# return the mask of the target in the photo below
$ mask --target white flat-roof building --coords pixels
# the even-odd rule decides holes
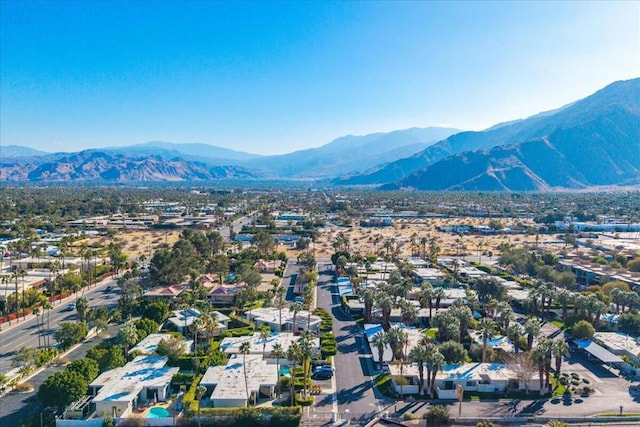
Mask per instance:
[[[243,313],[247,319],[254,322],[258,326],[264,324],[270,327],[274,331],[278,332],[283,331],[294,331],[294,313],[287,309],[280,310],[272,308],[259,308]],[[318,332],[321,322],[321,317],[311,314],[310,317],[308,311],[301,311],[297,313],[295,320],[295,331],[301,331],[309,329],[314,332]]]
[[[625,355],[636,363],[640,363],[640,339],[634,338],[624,333],[610,332],[595,332],[593,339],[601,342],[606,349],[619,356]]]
[[[379,353],[378,348],[371,344],[372,339],[377,335],[383,333],[382,325],[378,324],[365,324],[364,327],[367,340],[370,344],[370,348],[372,353],[372,358],[374,362],[379,363]],[[424,336],[421,330],[414,328],[408,328],[403,325],[399,325],[402,330],[408,333],[408,340],[406,348],[407,354],[415,347],[416,347]],[[393,356],[391,348],[388,344],[384,346],[382,362],[390,362]]]
[[[499,363],[467,363],[447,365],[437,372],[435,383],[438,399],[457,399],[457,384],[461,385],[464,390],[491,393],[501,393],[511,390],[519,390],[540,391],[537,368],[527,374],[528,380],[526,385],[520,380],[524,377],[518,374],[507,365]],[[402,387],[403,394],[419,394],[419,372],[417,363],[403,366],[403,377],[407,380],[408,384]],[[400,386],[395,382],[395,378],[400,376],[400,365],[393,364],[389,366],[395,391],[400,392]]]
[[[512,342],[508,337],[501,335],[494,336],[489,336],[487,340],[487,348],[498,349],[508,353],[515,352],[515,348]],[[482,334],[477,331],[470,331],[469,333],[471,338],[478,344],[482,344]]]
[[[255,333],[251,336],[231,337],[224,338],[220,344],[219,349],[228,354],[238,354],[241,345],[245,342],[250,342],[249,354],[254,354],[265,355],[265,360],[269,363],[276,363],[276,358],[272,358],[271,354],[273,350],[273,346],[277,343],[281,345],[283,353],[286,353],[292,343],[296,342],[302,337],[296,336],[290,332],[284,332],[280,333],[272,333],[265,341],[261,338],[260,333]],[[314,356],[320,356],[320,338],[313,338],[311,341],[312,349]],[[289,364],[285,357],[280,356],[280,364]]]
[[[160,356],[139,356],[124,366],[107,371],[98,376],[89,386],[90,393],[94,396],[92,401],[95,406],[96,413],[108,415],[118,418],[127,417],[140,402],[153,401],[162,401],[166,400],[170,383],[174,375],[178,373],[179,367],[165,367],[169,358]]]
[[[199,383],[207,389],[206,395],[211,401],[214,407],[244,407],[251,403],[256,403],[260,397],[273,398],[278,376],[275,365],[270,364],[259,355],[251,354],[245,355],[233,354],[225,366],[210,366]],[[246,366],[246,383],[245,380],[245,364]]]
[[[157,350],[158,345],[163,339],[167,340],[171,338],[172,335],[168,333],[159,333],[155,334],[151,334],[146,337],[130,350],[129,354],[136,352],[142,355],[150,355],[154,354]],[[183,354],[188,353],[193,345],[193,340],[184,340],[183,350]]]
[[[440,270],[436,268],[417,268],[414,272],[419,282],[423,282],[425,281],[435,285],[442,285],[447,278],[447,275]]]
[[[200,311],[194,308],[187,308],[189,309],[177,310],[171,312],[171,316],[166,321],[167,323],[172,325],[178,332],[184,333],[185,329],[187,329],[192,326],[194,321],[201,315]]]

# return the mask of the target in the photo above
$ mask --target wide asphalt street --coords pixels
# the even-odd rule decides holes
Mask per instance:
[[[34,386],[34,391],[26,393],[11,392],[0,398],[0,426],[16,426],[33,416],[41,412],[44,408],[37,398],[37,391],[42,383],[51,375],[58,371],[64,370],[65,366],[50,366],[38,373],[27,381]],[[71,362],[84,357],[89,349],[105,339],[96,336],[84,342],[64,357]],[[116,336],[120,325],[114,323],[101,335],[106,336]]]
[[[383,398],[373,386],[372,377],[375,372],[372,367],[373,363],[360,329],[353,319],[342,311],[332,263],[326,258],[319,258],[318,263],[319,280],[317,290],[317,306],[325,309],[334,315],[333,331],[338,344],[338,354],[334,357],[336,394],[323,396],[316,402],[315,411],[318,416],[328,420],[334,407],[333,402],[337,399],[338,413],[341,419],[350,418],[352,425],[364,424],[383,408],[384,402],[379,399]]]
[[[11,325],[4,323],[0,335],[0,373],[7,374],[12,368],[11,361],[16,351],[22,347],[38,347],[38,336],[35,316],[27,316],[25,320],[13,321]],[[119,288],[115,286],[116,278],[107,278],[91,288],[78,293],[78,297],[83,296],[89,300],[90,307],[96,307],[106,305],[116,304],[120,294]],[[56,344],[54,334],[60,322],[77,320],[77,314],[76,310],[64,311],[67,304],[75,301],[75,294],[57,303],[48,315],[49,319],[49,328],[47,329],[46,315],[44,321],[45,330],[42,335],[49,335],[51,345]],[[105,288],[110,285],[114,288],[109,293],[105,292]]]

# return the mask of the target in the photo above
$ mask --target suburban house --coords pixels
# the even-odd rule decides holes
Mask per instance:
[[[377,335],[383,333],[383,329],[381,324],[365,324],[364,327],[367,340],[370,346],[373,361],[379,364],[379,352],[377,348],[371,344],[372,339]],[[400,328],[408,334],[408,340],[406,348],[407,355],[414,347],[416,347],[424,336],[420,329],[410,328],[400,324]],[[392,351],[390,346],[387,343],[384,348],[382,362],[390,362],[392,359]]]
[[[266,274],[273,274],[275,271],[280,261],[276,260],[266,261],[264,259],[260,259],[253,265],[254,269],[261,273]]]
[[[200,311],[194,308],[186,308],[188,309],[176,310],[171,312],[171,316],[165,321],[165,324],[178,332],[185,334],[184,333],[192,326],[194,321],[201,315]]]
[[[213,305],[224,306],[233,305],[235,298],[238,293],[245,285],[244,283],[235,283],[233,284],[215,284],[211,289],[207,295],[207,300]]]
[[[298,341],[301,337],[297,336],[290,332],[283,332],[281,333],[272,333],[265,341],[261,338],[260,333],[255,333],[251,336],[231,337],[227,337],[222,340],[218,349],[228,354],[238,354],[241,345],[245,342],[250,342],[249,354],[264,355],[264,359],[269,363],[275,364],[277,362],[276,358],[270,356],[275,344],[280,344],[285,354],[293,342]],[[319,338],[314,338],[311,341],[313,356],[320,356],[320,342]],[[281,365],[284,364],[286,365],[290,363],[285,357],[281,356],[279,361]]]
[[[299,311],[295,317],[295,331],[294,328],[294,312],[285,309],[281,310],[281,321],[280,318],[280,309],[271,308],[257,308],[244,313],[245,317],[256,324],[256,326],[265,325],[269,326],[272,330],[277,332],[284,331],[291,331],[295,332],[309,329],[313,332],[318,332],[321,322],[321,317],[311,314],[310,317],[308,311]]]
[[[170,285],[172,286],[155,288],[144,292],[143,297],[149,299],[163,299],[176,300],[180,295],[180,294],[190,287],[187,285]]]
[[[163,401],[167,399],[169,386],[173,376],[179,372],[179,367],[165,367],[169,358],[160,356],[139,356],[124,366],[107,371],[98,376],[89,386],[90,393],[93,397],[92,401],[96,413],[107,415],[117,418],[127,417],[140,403],[151,401]]]
[[[440,270],[436,268],[425,268],[422,267],[414,269],[415,279],[417,283],[427,282],[433,285],[438,286],[443,286],[447,279],[447,275]]]
[[[517,391],[539,391],[540,387],[537,369],[529,372],[527,384],[522,381],[523,376],[511,369],[508,365],[499,363],[467,363],[447,365],[437,372],[435,382],[436,392],[439,399],[457,399],[457,386],[460,385],[464,391],[471,391],[485,393],[503,393],[510,390]],[[402,394],[419,394],[419,372],[417,363],[403,366],[403,376],[407,383],[402,385]],[[396,378],[400,376],[400,365],[392,364],[390,368],[394,387],[397,392],[401,392],[401,387],[396,382]]]
[[[209,399],[213,407],[244,407],[251,403],[255,403],[261,398],[273,398],[278,378],[275,365],[269,364],[261,355],[255,354],[242,355],[234,354],[229,359],[225,366],[212,366],[208,368],[199,384],[207,389],[203,399]],[[246,366],[246,378],[245,375],[245,364]]]
[[[512,341],[507,337],[503,335],[492,335],[488,336],[487,343],[487,347],[496,350],[500,350],[507,353],[515,352],[515,347]],[[482,345],[483,340],[481,332],[475,331],[469,331],[470,337],[478,344]]]
[[[146,337],[130,350],[129,349],[129,354],[152,355],[157,351],[158,344],[164,339],[166,340],[170,339],[172,335],[168,333],[159,333],[155,334],[151,334]],[[193,345],[193,340],[184,340],[183,354],[190,352]]]

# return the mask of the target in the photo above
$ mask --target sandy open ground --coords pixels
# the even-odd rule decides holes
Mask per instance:
[[[438,231],[436,227],[460,225],[488,225],[490,219],[482,218],[438,218],[436,219],[406,219],[394,220],[393,227],[367,227],[354,226],[350,228],[342,227],[328,227],[321,230],[320,237],[315,244],[315,257],[330,257],[334,252],[333,243],[340,232],[349,240],[350,251],[364,254],[376,252],[380,253],[384,252],[383,245],[386,240],[393,239],[400,248],[400,255],[404,257],[411,255],[411,236],[416,234],[417,250],[421,250],[420,239],[424,237],[437,237],[441,255],[455,255],[455,244],[458,234]],[[118,233],[115,238],[122,243],[124,251],[130,259],[138,259],[143,253],[148,259],[163,242],[171,245],[177,241],[181,230],[132,230]],[[478,251],[498,253],[497,247],[501,243],[527,244],[535,245],[535,235],[513,234],[489,235],[474,235],[464,234],[463,240],[467,255],[477,255]],[[94,245],[108,245],[108,237],[99,237],[76,242],[76,247],[83,244]],[[299,251],[279,245],[278,250],[286,252],[288,257],[297,257]],[[502,224],[507,227],[515,227],[518,223],[530,225],[530,220],[520,220],[511,222],[506,221]],[[379,243],[375,246],[374,239],[379,235]],[[551,238],[544,235],[545,239]]]
[[[424,237],[431,238],[435,236],[438,240],[438,245],[441,249],[440,255],[455,255],[455,242],[459,235],[455,233],[438,231],[436,227],[460,225],[488,225],[490,219],[482,218],[451,218],[439,219],[407,219],[395,220],[392,227],[386,227],[368,228],[357,226],[351,228],[339,227],[326,228],[322,232],[316,247],[316,256],[321,257],[329,256],[334,252],[333,243],[340,232],[349,240],[350,251],[364,253],[383,252],[382,246],[386,240],[395,239],[395,244],[400,246],[400,255],[405,257],[411,255],[411,236],[416,234],[417,250],[421,250],[420,239]],[[529,244],[535,245],[535,236],[519,234],[483,235],[464,234],[462,238],[468,256],[477,254],[478,250],[498,252],[497,248],[500,243]],[[517,222],[503,222],[504,227],[515,227]],[[518,220],[520,224],[530,225],[530,220]],[[376,236],[380,237],[378,245],[373,244]]]

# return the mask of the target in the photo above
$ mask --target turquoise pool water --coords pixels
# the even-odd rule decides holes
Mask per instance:
[[[147,414],[147,418],[165,418],[170,417],[170,412],[166,409],[162,407],[153,407],[151,408],[150,408]]]
[[[282,366],[281,368],[280,366],[280,376],[291,376],[290,371],[290,367],[286,366]]]

